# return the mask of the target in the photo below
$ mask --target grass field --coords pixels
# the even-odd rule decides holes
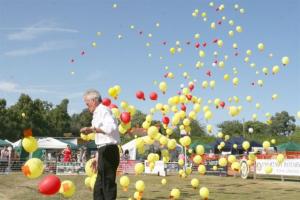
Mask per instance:
[[[245,200],[254,199],[269,199],[273,200],[280,199],[300,199],[300,182],[290,181],[283,182],[279,180],[265,180],[261,179],[255,180],[252,179],[244,180],[239,177],[200,176],[196,175],[183,179],[182,179],[175,175],[166,177],[168,183],[164,186],[160,183],[162,178],[157,176],[150,176],[143,175],[139,176],[130,176],[131,183],[128,192],[123,192],[121,187],[118,186],[118,199],[125,200],[133,196],[134,190],[134,182],[140,179],[145,181],[146,188],[144,194],[143,199],[147,200],[168,199],[171,188],[179,188],[181,192],[181,199],[189,200],[200,199],[199,193],[199,189],[193,189],[190,184],[190,180],[195,177],[200,180],[200,187],[204,186],[209,188],[210,192],[210,199],[222,200],[233,199]],[[0,175],[0,200],[17,200],[64,199],[60,194],[48,197],[42,195],[37,192],[37,185],[40,179],[36,180],[30,180],[26,178],[20,173],[16,174],[6,175]],[[92,199],[92,192],[85,188],[84,183],[85,176],[60,176],[61,180],[65,180],[68,179],[74,182],[77,188],[74,196],[69,199],[80,200],[88,200]]]

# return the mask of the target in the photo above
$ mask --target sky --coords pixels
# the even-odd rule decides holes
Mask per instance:
[[[299,0],[236,0],[214,1],[214,6],[208,6],[211,1],[203,0],[88,0],[26,0],[0,0],[0,98],[6,99],[9,106],[15,104],[22,92],[28,94],[34,99],[39,98],[57,104],[67,97],[70,101],[68,110],[70,114],[81,112],[85,107],[82,96],[87,89],[94,88],[100,91],[103,97],[108,97],[107,89],[115,85],[120,85],[122,89],[116,104],[124,100],[146,113],[159,102],[164,103],[179,91],[181,83],[186,87],[189,81],[196,80],[193,95],[203,98],[203,106],[208,104],[209,99],[219,98],[226,103],[226,109],[217,109],[210,105],[214,115],[212,120],[205,121],[202,112],[198,118],[201,123],[215,125],[226,120],[251,120],[253,113],[257,114],[258,120],[266,121],[265,112],[273,114],[285,110],[294,116],[300,109],[300,42],[299,38],[300,4]],[[243,106],[242,112],[235,118],[228,115],[227,106]],[[202,89],[201,84],[205,81],[216,80],[215,89]],[[223,69],[211,65],[214,60],[222,61],[227,54],[228,58]],[[160,92],[157,83],[164,81],[168,84],[168,92],[164,95]],[[147,101],[139,101],[134,94],[139,90],[144,91]],[[158,102],[148,100],[148,96],[153,90],[159,94]],[[169,49],[176,46],[178,40],[182,51],[171,55]],[[289,56],[290,62],[286,67],[281,64],[282,56]],[[252,50],[249,63],[243,62],[248,49]],[[274,65],[281,67],[278,74],[272,75],[271,71]],[[239,103],[229,102],[228,97],[239,96]],[[205,63],[204,68],[196,69],[195,65],[198,60]],[[174,73],[175,79],[167,79],[163,76],[168,72]],[[235,76],[239,78],[239,85],[234,87],[231,80]],[[222,40],[224,44],[221,48],[212,42],[216,39]],[[214,30],[210,28],[210,23],[222,21]],[[257,47],[258,43],[263,43],[266,47],[261,53]],[[262,67],[268,67],[270,72],[267,76],[262,73]],[[234,28],[239,25],[243,27],[243,33],[237,33]],[[246,95],[252,95],[253,103],[245,102]],[[201,59],[198,54],[199,50],[204,50],[207,55]],[[224,81],[222,76],[227,73],[231,76],[230,81]],[[194,46],[196,42],[207,43],[206,48],[201,44],[199,49]],[[215,10],[222,3],[226,8],[222,11]],[[256,85],[259,79],[264,81],[263,88]],[[191,16],[195,9],[200,10],[197,17]],[[234,30],[233,38],[228,36],[228,30]],[[190,75],[186,80],[181,74],[186,72]],[[207,20],[203,21],[202,12],[206,12]],[[232,49],[232,43],[237,43],[238,49]],[[272,94],[278,94],[278,99],[272,100]],[[256,110],[255,104],[260,102],[261,108]],[[199,39],[193,38],[196,33],[201,34]],[[229,20],[234,20],[234,26],[229,25]],[[235,4],[240,5],[238,10],[233,9]],[[240,14],[240,8],[244,8],[245,14]],[[211,78],[206,74],[209,69],[212,74]],[[237,74],[233,75],[233,68],[237,69]],[[255,63],[256,67],[250,67],[250,63]],[[213,55],[214,50],[218,52],[218,56]],[[155,117],[159,119],[162,115],[156,114]],[[91,46],[94,41],[96,46]],[[222,20],[223,15],[226,19]],[[166,65],[169,69],[165,70]]]

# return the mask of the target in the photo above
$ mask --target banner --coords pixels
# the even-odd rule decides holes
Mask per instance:
[[[84,163],[74,162],[57,162],[56,167],[56,174],[59,175],[85,175]]]
[[[270,166],[272,167],[272,173],[269,175],[275,175],[294,176],[300,176],[300,159],[285,159],[283,163],[281,164],[280,164],[275,160],[277,159],[257,159],[256,162],[256,174],[266,174],[265,171],[265,167]]]
[[[218,161],[218,159],[206,159],[204,163],[204,164],[206,168],[206,174],[222,175],[226,176],[227,174],[227,166],[223,167],[219,166]],[[212,169],[214,168],[212,167],[217,166],[217,170]]]

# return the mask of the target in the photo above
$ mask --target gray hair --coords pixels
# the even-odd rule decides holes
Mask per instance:
[[[89,89],[91,90],[87,90],[84,94],[84,96],[83,94],[84,99],[90,100],[95,99],[99,101],[100,102],[102,102],[102,99],[100,94],[97,90],[93,89]]]

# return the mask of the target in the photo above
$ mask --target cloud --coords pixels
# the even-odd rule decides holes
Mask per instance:
[[[20,87],[17,83],[5,81],[1,81],[0,84],[0,92],[15,93],[58,93],[53,91],[52,91],[40,88],[28,87]]]
[[[19,56],[23,56],[34,55],[40,53],[46,52],[48,51],[59,50],[73,47],[74,45],[74,41],[51,41],[47,42],[44,42],[38,46],[35,47],[18,49],[10,51],[4,53],[5,56],[13,56],[11,57]]]
[[[63,28],[58,26],[58,24],[51,21],[47,21],[43,20],[45,21],[41,21],[28,27],[22,28],[1,28],[0,30],[14,31],[18,31],[17,32],[11,33],[7,36],[9,40],[32,40],[36,38],[40,35],[45,34],[49,32],[62,32],[75,33],[79,32],[79,31],[75,29]]]

